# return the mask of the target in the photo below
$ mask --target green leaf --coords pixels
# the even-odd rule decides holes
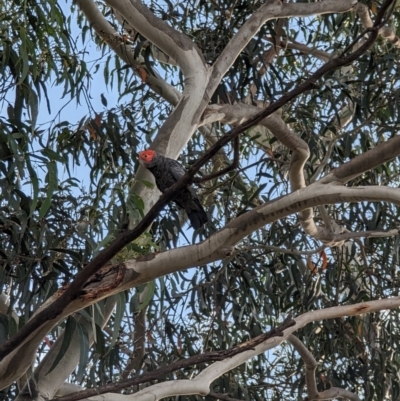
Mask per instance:
[[[95,349],[98,354],[102,357],[106,354],[105,353],[106,348],[104,334],[101,328],[96,323],[95,327],[96,333],[95,337],[96,339],[94,346],[95,344]]]
[[[139,180],[139,182],[140,182],[148,188],[152,189],[154,188],[154,184],[146,180]]]
[[[64,330],[64,334],[62,343],[59,351],[50,369],[46,374],[49,374],[58,364],[64,356],[69,348],[70,345],[74,335],[76,327],[76,319],[71,316],[69,316],[67,320],[66,326]]]
[[[15,335],[18,330],[18,325],[16,320],[14,319],[13,314],[9,317],[9,337],[11,337]]]
[[[39,107],[39,101],[36,92],[29,88],[29,92],[28,103],[29,108],[28,108],[31,120],[32,129],[32,133],[34,131],[36,124],[38,115]]]
[[[144,290],[146,292],[144,300],[142,301],[137,311],[138,313],[142,311],[143,309],[147,307],[153,297],[153,296],[155,292],[155,280],[148,282]]]
[[[20,51],[21,57],[18,62],[22,62],[22,71],[20,77],[20,78],[17,83],[17,85],[19,85],[23,83],[28,74],[29,70],[29,64],[27,46],[27,42],[26,31],[25,27],[21,26],[19,28],[19,34],[21,41],[21,49]]]
[[[9,326],[8,317],[4,314],[0,313],[0,344],[2,344],[6,342],[6,341],[9,337]]]
[[[144,203],[143,199],[139,196],[133,193],[131,193],[129,198],[131,205],[137,208],[137,209],[143,217]]]
[[[57,161],[61,163],[65,164],[66,161],[64,157],[58,153],[48,148],[43,148],[45,149],[41,149],[40,151],[43,155],[47,157],[52,161]]]
[[[114,320],[114,327],[111,341],[110,346],[110,350],[114,345],[119,335],[119,332],[121,325],[122,320],[126,305],[126,298],[124,293],[122,292],[117,295],[117,301]]]
[[[95,255],[110,242],[115,238],[115,236],[114,232],[110,231],[104,239],[99,243],[97,245],[94,251]]]
[[[89,357],[89,343],[88,334],[85,327],[77,321],[77,326],[79,338],[80,352],[79,367],[76,375],[76,379],[79,383],[81,381],[85,372]]]
[[[47,212],[51,204],[53,194],[57,187],[57,166],[55,162],[51,160],[48,164],[48,173],[47,178],[48,186],[46,196],[41,206],[39,214],[39,218],[43,218]]]
[[[38,200],[39,188],[39,183],[37,175],[35,169],[33,168],[29,157],[27,155],[26,160],[27,167],[30,175],[30,176],[33,189],[33,197],[30,209],[30,215],[31,217],[34,211],[35,211]]]

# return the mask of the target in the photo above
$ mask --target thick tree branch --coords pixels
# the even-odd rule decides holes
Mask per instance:
[[[335,387],[333,387],[329,389],[318,393],[318,400],[330,400],[336,398],[342,398],[347,399],[351,401],[361,401],[358,395],[347,390],[341,388]]]
[[[99,10],[97,6],[93,0],[77,0],[77,4],[86,17],[89,23],[97,33],[124,62],[131,65],[137,76],[144,77],[140,74],[140,70],[146,70],[146,75],[145,82],[152,90],[170,103],[175,106],[179,101],[181,97],[181,93],[171,86],[156,73],[156,75],[148,70],[144,58],[140,56],[135,59],[133,45],[126,44],[122,37],[114,29]]]
[[[233,347],[227,350],[217,351],[196,355],[187,359],[179,360],[166,366],[144,374],[138,377],[121,381],[92,389],[86,390],[59,398],[56,401],[76,401],[88,397],[99,394],[118,391],[131,386],[159,379],[167,374],[184,368],[202,363],[221,361],[239,354],[251,349],[272,337],[277,336],[283,336],[284,330],[294,325],[295,321],[289,317],[282,324],[268,332],[260,335],[246,342]]]
[[[382,143],[365,153],[360,155],[353,159],[351,165],[347,162],[331,172],[326,176],[322,178],[319,182],[324,184],[334,182],[339,182],[344,184],[364,173],[400,155],[400,135],[397,135],[387,141]]]
[[[281,0],[272,0],[262,5],[243,25],[235,36],[231,39],[214,64],[212,80],[220,80],[232,65],[237,56],[245,47],[258,31],[268,20],[276,18],[284,18],[292,16],[302,16],[319,15],[329,13],[339,13],[349,11],[357,4],[357,0],[326,0],[314,3],[295,3],[283,4]]]
[[[119,12],[132,28],[139,32],[151,42],[177,62],[185,77],[185,85],[181,99],[158,132],[157,136],[152,143],[151,148],[171,158],[176,159],[197,128],[197,122],[205,106],[204,93],[209,81],[210,71],[197,47],[189,37],[173,28],[164,21],[156,16],[138,0],[110,0],[106,2]],[[138,193],[146,200],[145,213],[154,205],[159,194],[158,190],[145,187],[140,181],[145,180],[154,182],[153,176],[140,165],[137,175],[138,180],[132,188],[132,192]]]
[[[119,12],[129,24],[133,28],[140,33],[165,53],[177,62],[182,71],[185,76],[192,76],[193,72],[205,68],[206,65],[203,56],[191,39],[187,36],[171,27],[168,23],[157,17],[139,0],[105,0],[108,4]]]

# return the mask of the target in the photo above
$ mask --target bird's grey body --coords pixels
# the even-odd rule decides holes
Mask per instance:
[[[177,161],[163,156],[153,151],[143,151],[138,155],[148,153],[150,160],[146,160],[146,157],[140,157],[140,161],[147,169],[151,171],[155,179],[158,189],[162,192],[174,185],[186,172],[183,166]],[[190,186],[181,191],[173,200],[177,205],[185,210],[194,229],[197,229],[204,225],[208,220],[207,216],[193,187]]]

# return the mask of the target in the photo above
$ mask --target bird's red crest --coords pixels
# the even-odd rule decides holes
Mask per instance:
[[[145,150],[138,153],[140,162],[147,163],[151,162],[154,157],[156,153],[155,151],[151,150]]]

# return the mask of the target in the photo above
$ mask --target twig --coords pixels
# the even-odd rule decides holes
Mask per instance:
[[[312,354],[300,340],[295,336],[291,334],[288,338],[288,343],[289,341],[300,355],[305,365],[305,378],[307,389],[307,393],[308,395],[307,400],[327,400],[339,397],[340,398],[345,398],[354,401],[361,401],[357,394],[356,394],[344,389],[336,387],[332,387],[329,389],[322,392],[318,392],[315,377],[315,372],[318,364]]]
[[[195,178],[194,177],[193,182],[198,184],[221,176],[227,174],[227,173],[237,169],[239,165],[239,153],[240,149],[239,136],[237,136],[234,140],[234,159],[231,165],[221,170],[201,178]]]
[[[240,250],[250,250],[257,249],[268,250],[279,253],[283,253],[297,255],[313,255],[322,251],[326,248],[326,245],[323,245],[315,249],[308,251],[303,251],[292,249],[286,249],[275,246],[263,245],[258,245],[254,246],[245,246],[240,248]]]
[[[337,241],[347,240],[359,238],[385,237],[394,236],[400,234],[400,230],[398,229],[391,229],[393,230],[385,231],[380,231],[376,230],[356,232],[348,232],[337,234],[334,236],[334,240]]]
[[[210,397],[218,400],[225,401],[243,401],[241,400],[227,396],[226,394],[217,393],[213,392],[211,392],[207,394],[207,397]]]

